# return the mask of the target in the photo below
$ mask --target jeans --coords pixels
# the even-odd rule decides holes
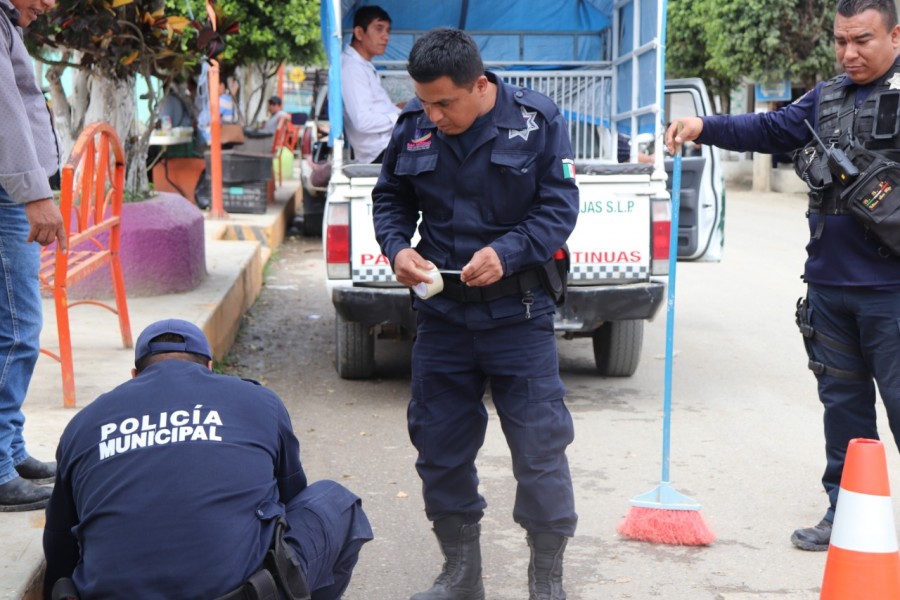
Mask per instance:
[[[24,206],[13,202],[7,192],[0,187],[0,267],[3,277],[0,299],[0,485],[18,477],[14,467],[28,458],[23,437],[24,416],[21,409],[39,353],[42,322],[42,307],[38,274],[40,262],[40,245],[26,242],[30,227],[25,214]]]
[[[824,518],[833,520],[847,448],[852,438],[879,439],[876,423],[876,384],[883,400],[895,442],[900,448],[900,292],[874,291],[866,288],[825,286],[808,284],[809,321],[816,331],[844,345],[859,350],[857,355],[827,345],[814,339],[809,346],[813,360],[834,368],[862,375],[857,379],[826,374],[817,375],[819,397],[824,407],[824,425],[827,464],[821,481],[829,496],[830,506]]]

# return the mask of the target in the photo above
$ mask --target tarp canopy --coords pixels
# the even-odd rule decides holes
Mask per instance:
[[[473,36],[486,63],[529,64],[542,68],[557,66],[569,67],[612,63],[610,31],[614,7],[614,0],[435,0],[321,0],[323,45],[329,58],[329,113],[331,141],[343,133],[342,104],[340,100],[340,52],[349,39],[354,14],[360,6],[377,5],[387,11],[392,21],[392,36],[384,56],[376,58],[376,65],[381,62],[405,63],[416,36],[432,28],[445,26],[465,29]],[[620,34],[618,58],[638,47],[643,47],[659,35],[658,0],[643,0],[640,5],[640,22],[637,32],[626,26]],[[656,66],[656,50],[642,57],[639,106],[657,103],[660,72]],[[630,62],[620,61],[616,69],[624,84],[618,92],[620,108],[616,112],[625,113],[633,103],[631,89],[636,73],[631,74]],[[620,11],[623,24],[634,23],[634,2],[627,2]],[[643,129],[653,126],[652,116]]]
[[[597,45],[597,33],[607,28],[611,22],[612,0],[558,0],[537,2],[518,0],[442,0],[438,1],[380,0],[341,0],[342,30],[346,32],[352,29],[353,15],[360,6],[375,4],[386,10],[391,17],[394,34],[382,61],[405,61],[414,40],[401,32],[405,30],[425,31],[437,27],[453,27],[473,32],[505,32],[516,35],[490,35],[473,33],[485,61],[555,60],[564,61],[597,61],[601,50]],[[593,44],[581,40],[573,54],[571,35],[567,44],[552,36],[542,36],[533,34],[556,31],[592,34]],[[518,34],[527,32],[528,39],[524,46],[525,56],[521,55]],[[329,35],[323,25],[323,36]]]

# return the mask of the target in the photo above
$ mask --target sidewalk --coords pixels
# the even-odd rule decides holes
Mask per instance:
[[[144,298],[129,298],[128,307],[134,341],[146,326],[161,318],[180,318],[193,322],[203,329],[209,339],[216,359],[224,358],[234,341],[244,313],[255,301],[261,289],[263,268],[272,252],[281,242],[294,213],[295,191],[301,187],[297,179],[286,179],[275,193],[276,201],[264,215],[232,214],[226,219],[205,221],[207,278],[191,292]],[[102,307],[82,305],[70,309],[71,333],[74,359],[77,407],[82,407],[98,396],[129,378],[133,362],[133,349],[123,349],[116,316]],[[0,600],[40,599],[43,558],[42,541],[44,511],[0,513]],[[75,410],[63,408],[60,367],[51,357],[40,356],[24,406],[26,418],[25,432],[29,453],[42,460],[53,460],[59,437]],[[42,346],[54,351],[58,348],[55,310],[52,300],[45,298]]]

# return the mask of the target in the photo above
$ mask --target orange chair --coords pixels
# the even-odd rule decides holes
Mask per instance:
[[[121,215],[125,176],[125,161],[123,149],[115,130],[108,123],[98,122],[88,125],[82,132],[61,172],[61,192],[60,209],[68,236],[68,253],[59,252],[54,244],[43,248],[41,255],[40,279],[43,288],[52,292],[55,303],[59,344],[59,355],[42,348],[41,352],[58,361],[61,365],[64,406],[70,408],[75,407],[75,388],[72,350],[68,309],[79,304],[92,304],[104,307],[118,315],[123,347],[133,347],[123,274],[119,257],[121,229]],[[94,299],[68,303],[67,287],[104,265],[110,265],[116,308]]]
[[[294,125],[290,120],[282,120],[279,125],[273,138],[272,154],[276,158],[275,165],[279,188],[283,181],[280,156],[281,148],[287,148],[291,153],[295,152],[296,145],[299,137],[299,128]]]

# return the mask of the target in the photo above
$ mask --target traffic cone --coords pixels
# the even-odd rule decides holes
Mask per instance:
[[[820,600],[849,600],[853,599],[880,600],[897,600],[900,596],[900,554],[893,514],[884,446],[879,440],[857,438],[850,441],[847,451],[829,547]]]

